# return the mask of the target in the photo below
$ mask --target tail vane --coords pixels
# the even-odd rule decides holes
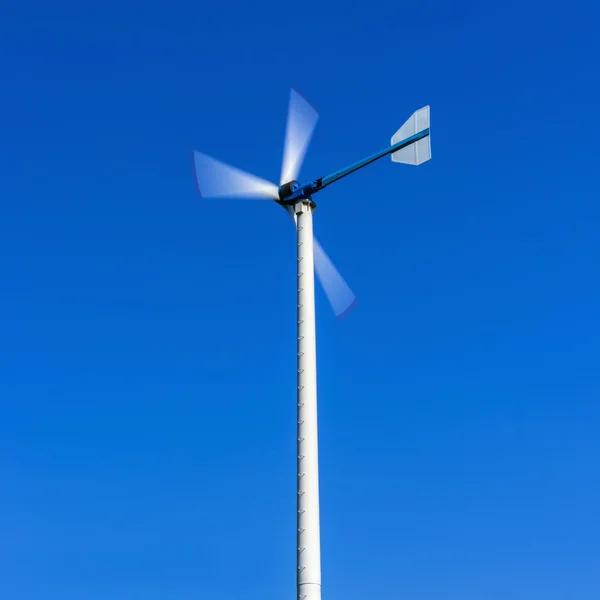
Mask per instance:
[[[419,165],[431,159],[431,148],[430,135],[427,136],[406,147],[403,148],[391,154],[393,162],[414,165]],[[426,106],[415,112],[392,137],[391,146],[420,132],[430,128],[430,107]]]

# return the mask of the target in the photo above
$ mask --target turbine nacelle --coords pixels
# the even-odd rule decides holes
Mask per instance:
[[[296,191],[300,188],[300,184],[297,180],[293,180],[281,185],[278,189],[278,197],[280,203],[286,203],[290,197],[292,197]]]
[[[308,200],[312,201],[312,195],[319,191],[323,187],[322,182],[322,178],[318,179],[302,186],[295,180],[291,181],[283,185],[278,188],[278,194],[279,198],[277,202],[283,205],[290,205],[302,200]]]

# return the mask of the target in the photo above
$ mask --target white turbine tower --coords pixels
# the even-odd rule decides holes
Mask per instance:
[[[321,600],[321,575],[319,497],[316,358],[314,278],[315,270],[337,317],[342,319],[355,306],[355,296],[313,235],[313,211],[315,207],[312,196],[327,186],[390,153],[394,162],[417,165],[431,159],[429,123],[429,107],[425,107],[414,113],[394,135],[390,146],[381,151],[332,174],[302,185],[296,181],[319,114],[296,90],[291,90],[280,186],[225,164],[199,152],[192,153],[198,191],[202,197],[241,197],[273,200],[284,207],[296,224],[297,245],[297,600]]]

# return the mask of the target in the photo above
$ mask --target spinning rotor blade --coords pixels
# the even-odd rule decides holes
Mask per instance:
[[[337,318],[341,320],[348,316],[357,303],[357,299],[315,237],[313,237],[314,268],[318,278]],[[291,206],[285,206],[287,212],[296,225],[297,220],[296,216]]]
[[[297,179],[309,143],[318,119],[318,111],[297,91],[293,88],[291,91],[285,140],[280,185]]]
[[[328,299],[338,319],[343,319],[350,313],[356,304],[357,300],[354,294],[335,267],[332,262],[322,248],[318,241],[314,237],[314,265],[316,273]]]
[[[200,196],[209,198],[218,197],[229,197],[263,199],[273,200],[278,197],[278,190],[277,185],[217,160],[202,153],[194,151],[192,157],[197,186]]]

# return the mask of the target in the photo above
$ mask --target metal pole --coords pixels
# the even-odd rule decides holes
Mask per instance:
[[[297,377],[298,384],[297,399],[297,600],[321,600],[320,529],[319,506],[318,455],[315,313],[314,290],[314,264],[312,215],[315,205],[309,200],[302,200],[295,204],[297,235]]]

